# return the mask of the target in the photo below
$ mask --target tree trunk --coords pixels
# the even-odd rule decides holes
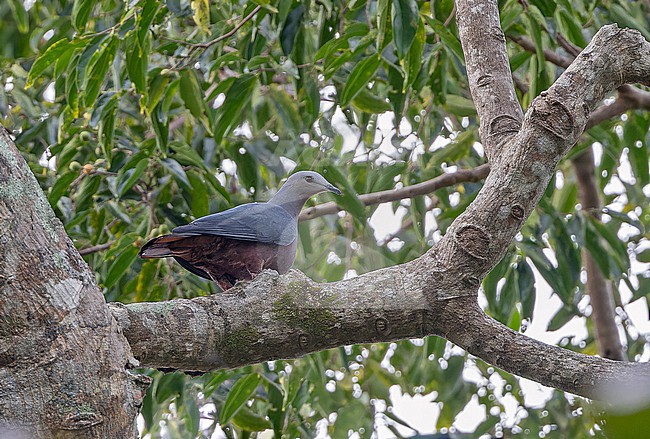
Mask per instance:
[[[80,256],[53,212],[36,180],[6,131],[0,125],[0,437],[25,438],[136,438],[135,419],[149,381],[147,377],[132,374],[127,370],[135,364],[130,348],[110,312],[89,268]]]

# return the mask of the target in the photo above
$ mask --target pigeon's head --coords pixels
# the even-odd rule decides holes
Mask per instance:
[[[312,171],[300,171],[291,175],[284,184],[283,189],[286,187],[299,196],[310,197],[319,193],[327,191],[340,195],[341,191],[326,180],[323,176],[316,172]]]

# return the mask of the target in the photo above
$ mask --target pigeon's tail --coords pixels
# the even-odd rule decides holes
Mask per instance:
[[[140,250],[139,257],[145,259],[161,258],[174,256],[174,251],[168,246],[171,244],[187,238],[187,236],[181,236],[172,234],[168,234],[153,239],[147,242]]]

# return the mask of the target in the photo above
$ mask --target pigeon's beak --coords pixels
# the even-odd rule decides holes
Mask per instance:
[[[341,195],[343,193],[338,188],[331,184],[328,184],[325,186],[326,190],[327,190],[337,195]]]

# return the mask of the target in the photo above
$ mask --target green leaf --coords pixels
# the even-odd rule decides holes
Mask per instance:
[[[393,39],[398,55],[400,59],[404,58],[408,52],[415,37],[418,27],[419,22],[418,17],[419,12],[416,0],[393,0]]]
[[[145,0],[142,6],[142,11],[138,18],[137,30],[138,38],[141,47],[143,47],[146,39],[149,33],[149,28],[154,19],[159,8],[161,3],[157,0]]]
[[[378,0],[377,3],[376,26],[377,30],[376,47],[383,50],[384,47],[387,42],[387,37],[391,30],[390,26],[391,0]]]
[[[197,218],[208,215],[209,213],[209,196],[207,192],[205,183],[196,172],[190,171],[187,175],[192,186],[191,197],[191,211],[193,216]]]
[[[118,95],[114,92],[106,92],[101,95],[95,104],[91,117],[89,122],[91,127],[95,128],[103,117],[104,117],[110,112],[117,107],[118,99]]]
[[[88,23],[91,11],[96,2],[95,0],[75,0],[73,5],[72,12],[72,21],[73,25],[79,32],[83,33]]]
[[[165,74],[161,74],[160,69],[158,69],[151,72],[151,78],[149,82],[149,86],[147,96],[147,110],[149,114],[151,114],[164,95],[171,80],[170,75]]]
[[[419,73],[423,65],[423,55],[426,38],[424,24],[418,16],[418,28],[410,48],[406,57],[400,61],[400,62],[405,73],[404,90],[413,84]]]
[[[296,36],[302,23],[305,11],[305,4],[300,4],[292,10],[288,15],[283,25],[282,31],[280,33],[280,43],[284,54],[288,56],[292,53],[296,38]]]
[[[646,249],[646,250],[636,254],[636,260],[639,262],[646,263],[650,263],[650,249]]]
[[[521,317],[527,319],[532,319],[533,315],[535,298],[536,292],[535,287],[534,276],[532,270],[525,260],[521,260],[518,264],[517,268],[519,297],[522,309]]]
[[[133,263],[137,256],[139,249],[134,246],[129,246],[117,257],[110,267],[103,283],[104,287],[108,289],[115,285]]]
[[[263,431],[271,428],[271,424],[268,420],[261,416],[252,412],[251,410],[246,407],[241,407],[236,413],[232,419],[232,422],[239,428],[246,431]]]
[[[69,188],[70,184],[79,176],[79,172],[68,172],[60,176],[59,176],[54,184],[51,188],[48,197],[50,204],[54,207],[57,203],[59,199],[64,195]]]
[[[628,156],[635,176],[639,181],[642,187],[650,184],[649,154],[649,150],[645,143],[643,142],[637,146],[638,145],[633,144],[629,146],[629,152]]]
[[[126,42],[125,59],[126,57],[126,68],[129,78],[135,85],[137,92],[145,95],[146,89],[146,78],[148,66],[148,54],[150,43],[149,39],[146,37],[142,43],[137,38],[134,33]]]
[[[80,40],[70,41],[66,39],[61,39],[48,47],[45,52],[38,57],[32,66],[27,77],[26,88],[32,87],[35,79],[41,76],[46,69],[60,58],[63,57],[66,52],[71,52],[75,49],[84,45],[86,40]]]
[[[359,93],[351,100],[351,105],[360,111],[372,114],[377,114],[386,112],[391,110],[391,105],[386,100],[376,96],[366,87],[362,87]]]
[[[457,37],[451,33],[443,23],[429,16],[425,15],[425,19],[447,48],[464,64],[464,55],[461,44]]]
[[[23,1],[19,0],[9,0],[8,4],[11,11],[17,24],[17,27],[20,33],[25,34],[29,31],[29,17],[28,13],[25,9]]]
[[[356,65],[350,74],[341,93],[340,102],[341,106],[347,106],[350,101],[367,85],[369,81],[374,75],[380,64],[381,59],[379,55],[375,54],[368,57]]]
[[[471,116],[476,115],[476,109],[474,105],[473,101],[464,97],[456,95],[448,94],[445,98],[445,109],[449,112],[457,116]]]
[[[230,391],[220,414],[220,425],[226,425],[232,418],[252,396],[260,382],[260,376],[253,373],[240,378],[234,385]]]
[[[329,165],[322,168],[322,173],[327,180],[342,190],[342,195],[335,197],[335,202],[343,209],[351,213],[353,216],[359,223],[364,224],[366,220],[366,209],[364,204],[359,199],[353,187],[349,181],[339,168],[331,165]]]
[[[185,190],[190,191],[192,190],[192,188],[186,173],[182,167],[176,160],[169,158],[160,160],[164,167],[173,175],[175,179]]]
[[[231,156],[237,165],[237,172],[245,189],[248,191],[253,187],[254,192],[253,196],[257,198],[259,185],[259,165],[254,155],[248,150],[244,148],[238,143],[233,143],[231,146]]]
[[[105,80],[108,70],[112,64],[117,51],[119,42],[118,38],[114,36],[110,40],[106,46],[102,51],[97,61],[92,66],[90,72],[85,79],[85,88],[84,101],[87,106],[91,106],[94,105],[98,95]]]
[[[235,124],[239,120],[239,116],[244,106],[248,103],[257,82],[256,76],[252,74],[243,74],[235,80],[226,94],[226,97],[221,107],[219,107],[214,125],[214,138],[217,143],[221,142],[224,136]]]
[[[282,123],[288,132],[294,132],[299,131],[302,125],[301,120],[296,104],[285,90],[276,88],[269,89],[269,96]]]
[[[118,181],[117,185],[119,193],[119,198],[122,198],[134,185],[138,180],[148,165],[148,161],[146,158],[142,158],[137,164],[134,169],[129,169],[123,174],[118,177]]]
[[[565,306],[558,311],[548,324],[547,329],[549,331],[553,331],[557,330],[561,328],[577,315],[580,315],[573,307]]]
[[[186,106],[194,117],[199,120],[203,121],[207,128],[209,126],[205,113],[206,109],[200,86],[195,73],[191,70],[185,70],[181,72],[180,83],[180,94]]]
[[[338,51],[342,49],[347,49],[349,45],[348,41],[352,38],[357,37],[361,37],[368,34],[369,30],[367,23],[354,22],[349,25],[341,37],[331,39],[320,47],[314,56],[314,61],[330,57]]]
[[[191,8],[193,12],[192,16],[194,21],[201,31],[208,34],[210,33],[209,27],[210,25],[210,4],[209,0],[191,0]]]

